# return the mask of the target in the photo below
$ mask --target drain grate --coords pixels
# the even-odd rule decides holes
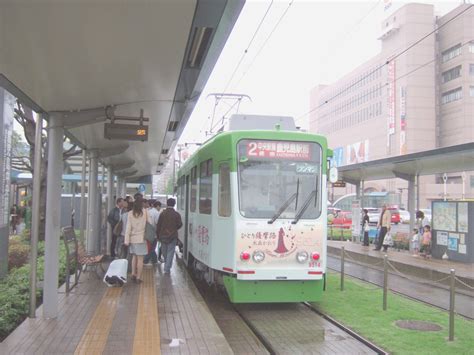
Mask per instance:
[[[399,327],[405,329],[421,331],[438,331],[442,330],[442,327],[434,323],[416,320],[399,320],[394,323]]]

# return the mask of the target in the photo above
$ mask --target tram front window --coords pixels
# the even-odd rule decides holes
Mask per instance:
[[[273,141],[255,140],[241,140],[238,145],[239,166],[238,170],[239,178],[239,201],[241,215],[247,218],[264,218],[272,220],[279,218],[288,219],[298,219],[297,217],[305,219],[319,217],[321,210],[320,188],[321,160],[321,148],[317,143],[303,142]]]

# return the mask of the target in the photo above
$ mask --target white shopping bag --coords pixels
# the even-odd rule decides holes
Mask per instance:
[[[127,273],[128,263],[127,259],[118,259],[113,261],[112,261],[105,275],[103,280],[109,287],[118,286],[123,286],[127,281]]]

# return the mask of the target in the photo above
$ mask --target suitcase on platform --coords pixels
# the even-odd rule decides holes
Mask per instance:
[[[120,287],[124,285],[127,281],[127,273],[128,263],[127,259],[116,259],[118,260],[113,260],[110,264],[108,269],[104,277],[103,281],[110,287],[116,286]]]

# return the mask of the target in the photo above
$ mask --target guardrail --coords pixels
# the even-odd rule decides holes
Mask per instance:
[[[384,259],[374,264],[370,264],[371,269],[372,268],[379,265],[383,265],[383,298],[382,307],[383,311],[386,311],[388,306],[387,301],[389,278],[389,268],[397,275],[412,281],[433,286],[440,286],[442,281],[450,280],[449,287],[450,291],[449,314],[449,341],[454,341],[454,325],[455,305],[455,300],[456,282],[468,289],[474,291],[474,287],[471,286],[464,282],[456,276],[455,269],[450,269],[450,275],[446,276],[434,281],[428,281],[414,280],[407,275],[399,271],[389,260],[387,255],[384,255]],[[350,256],[350,254],[345,251],[345,247],[343,245],[341,248],[340,285],[340,290],[344,292],[345,264],[346,258],[359,265],[359,262]],[[372,290],[377,290],[381,287],[377,287]]]

